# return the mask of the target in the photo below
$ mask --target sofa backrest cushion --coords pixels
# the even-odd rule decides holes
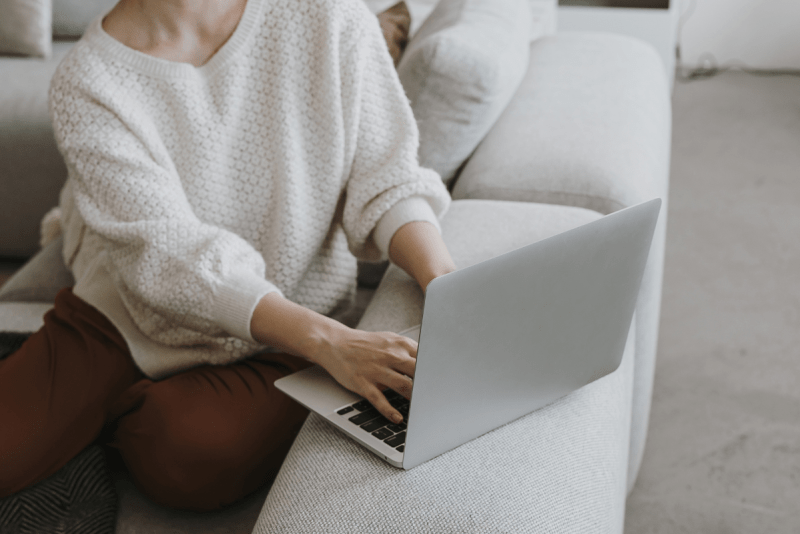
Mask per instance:
[[[53,35],[57,37],[81,37],[91,21],[98,16],[111,10],[118,0],[53,0]]]
[[[531,18],[530,0],[441,0],[409,43],[398,68],[398,73],[410,102],[420,130],[420,163],[439,172],[446,184],[451,182],[459,169],[497,119],[516,91],[526,71],[528,63]]]
[[[51,53],[51,5],[49,0],[0,0],[0,54],[10,54],[28,56],[49,57]]]

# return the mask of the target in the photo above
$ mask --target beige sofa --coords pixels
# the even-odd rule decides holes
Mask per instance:
[[[623,532],[625,497],[635,481],[645,444],[657,341],[667,206],[671,116],[668,84],[658,54],[643,42],[612,35],[578,34],[548,35],[531,43],[525,75],[503,112],[457,174],[452,191],[455,202],[443,221],[443,233],[458,265],[464,266],[598,218],[604,214],[658,196],[665,200],[623,362],[617,371],[544,408],[408,472],[395,470],[335,433],[316,416],[310,416],[275,483],[237,508],[202,517],[157,509],[142,499],[120,471],[116,477],[122,503],[117,532],[246,532],[256,523],[256,532],[284,533],[313,532]],[[4,152],[1,188],[7,198],[38,197],[17,212],[0,217],[2,255],[23,255],[36,249],[38,217],[54,204],[64,167],[53,153],[46,122],[38,111],[28,127],[2,125],[3,151],[14,149],[14,164]],[[36,255],[0,292],[0,330],[34,330],[57,289],[71,283],[56,242]],[[423,295],[397,267],[390,267],[360,321],[359,328],[399,331],[419,323]],[[18,107],[10,110],[4,95],[0,109],[4,121],[10,112],[17,124],[29,121]],[[35,83],[45,83],[48,67],[42,66]],[[38,145],[28,145],[27,136],[39,136]],[[4,78],[9,68],[4,58],[0,63]],[[67,47],[56,44],[55,58]],[[12,136],[15,149],[4,140]]]

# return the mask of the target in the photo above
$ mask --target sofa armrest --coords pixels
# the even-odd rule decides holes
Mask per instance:
[[[528,201],[588,208],[605,214],[660,196],[664,202],[637,304],[637,322],[634,397],[628,486],[632,488],[642,459],[648,423],[657,345],[664,257],[671,140],[671,111],[669,87],[660,58],[652,46],[633,38],[601,33],[566,33],[540,39],[532,44],[529,68],[523,81],[509,105],[463,169],[453,190],[454,199],[486,199]]]

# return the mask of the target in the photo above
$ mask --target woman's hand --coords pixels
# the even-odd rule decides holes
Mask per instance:
[[[387,400],[382,391],[388,387],[405,397],[410,398],[416,361],[417,343],[409,338],[390,332],[367,332],[347,328],[340,331],[320,345],[317,353],[311,358],[327,370],[341,385],[365,398],[384,416],[396,423],[402,422],[403,417]]]
[[[368,332],[352,329],[334,320],[312,311],[286,299],[277,293],[269,293],[256,305],[251,322],[251,334],[257,341],[294,355],[303,357],[323,367],[343,386],[367,399],[379,412],[390,420],[398,422],[402,420],[401,414],[389,404],[381,390],[389,387],[405,397],[410,398],[417,353],[417,343],[409,338],[389,332]]]

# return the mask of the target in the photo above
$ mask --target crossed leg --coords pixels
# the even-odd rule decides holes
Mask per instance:
[[[242,498],[275,475],[308,412],[277,390],[272,383],[278,378],[310,365],[305,360],[284,354],[262,354],[228,366],[201,366],[159,381],[148,380],[137,369],[120,334],[101,313],[65,289],[57,297],[54,309],[46,314],[44,327],[32,335],[17,351],[0,363],[0,499],[50,476],[98,437],[108,424],[116,425],[110,445],[119,449],[137,487],[154,501],[167,506],[197,510],[213,510]]]

